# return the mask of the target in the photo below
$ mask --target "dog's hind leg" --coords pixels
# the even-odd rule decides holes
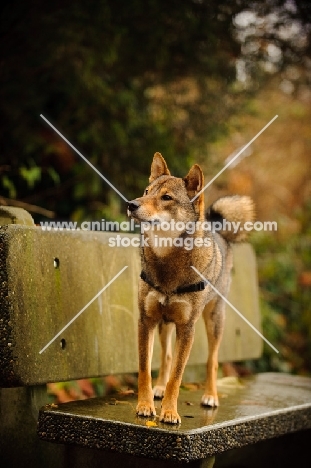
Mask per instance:
[[[220,298],[218,298],[213,300],[204,307],[203,316],[207,333],[208,341],[208,352],[207,371],[207,375],[204,394],[201,400],[201,405],[212,407],[219,406],[219,401],[217,391],[217,381],[218,359],[218,352],[223,332],[224,325],[225,305],[224,301]]]
[[[163,398],[167,382],[168,382],[171,368],[172,358],[172,343],[171,345],[172,334],[175,325],[171,322],[167,323],[161,321],[159,325],[159,335],[161,346],[161,361],[159,373],[156,383],[153,389],[154,398]]]

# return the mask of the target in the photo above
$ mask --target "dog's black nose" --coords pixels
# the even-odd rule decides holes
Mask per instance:
[[[137,201],[133,200],[128,203],[128,210],[131,212],[133,212],[138,209],[140,205]]]

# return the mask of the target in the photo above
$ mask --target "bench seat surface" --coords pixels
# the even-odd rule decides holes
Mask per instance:
[[[225,378],[219,387],[220,397],[220,406],[217,410],[201,408],[200,403],[202,390],[189,390],[181,388],[178,405],[182,421],[181,426],[172,426],[159,422],[159,418],[138,418],[135,413],[137,395],[119,395],[73,402],[59,405],[49,405],[42,408],[39,415],[38,432],[40,438],[52,442],[81,445],[85,447],[116,451],[143,457],[166,460],[187,461],[202,459],[232,449],[300,430],[311,428],[311,379],[284,374],[268,373],[241,380],[241,385],[231,385]],[[160,402],[156,402],[157,415],[160,411]]]

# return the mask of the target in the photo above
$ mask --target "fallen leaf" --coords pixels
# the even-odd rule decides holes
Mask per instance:
[[[158,425],[153,421],[147,421],[146,424],[146,426],[150,427],[154,427]]]
[[[217,385],[224,387],[239,388],[244,388],[244,384],[243,386],[240,381],[237,377],[233,376],[227,376],[229,377],[224,377],[220,379],[217,380]]]
[[[120,395],[133,395],[135,393],[134,390],[130,389],[126,390],[122,390],[119,392],[117,393]]]
[[[183,385],[182,383],[182,388],[187,389],[185,390],[195,391],[199,389],[200,388],[200,384],[198,383],[184,383]]]

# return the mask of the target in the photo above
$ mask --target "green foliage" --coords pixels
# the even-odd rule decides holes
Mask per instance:
[[[254,237],[254,245],[258,254],[260,287],[262,295],[261,309],[263,318],[263,326],[264,334],[276,347],[281,352],[278,356],[266,345],[264,355],[259,365],[260,370],[275,370],[290,371],[298,373],[311,373],[311,248],[311,203],[307,203],[296,216],[301,226],[299,232],[288,236],[286,240],[281,242],[276,235],[261,234]],[[310,274],[310,281],[306,283],[301,279],[305,273]]]
[[[255,54],[245,55],[245,48],[241,51],[241,26],[234,21],[238,14],[249,8],[249,2],[193,0],[180,1],[138,0],[127,2],[119,0],[44,2],[14,0],[3,5],[1,29],[2,41],[2,57],[0,97],[1,101],[1,118],[0,137],[2,148],[0,167],[5,177],[2,186],[5,195],[41,205],[55,211],[58,217],[68,218],[74,213],[98,215],[97,205],[109,205],[110,189],[59,138],[39,117],[41,113],[47,117],[129,199],[141,192],[146,182],[152,156],[155,151],[162,151],[174,172],[183,176],[185,166],[189,166],[198,155],[206,150],[206,144],[224,134],[229,116],[239,110],[250,90],[236,85],[236,62],[239,57],[250,59],[255,70]],[[260,14],[267,14],[287,3],[274,0],[263,12],[260,2],[253,2],[253,7]],[[247,41],[258,40],[252,38],[247,30]],[[285,16],[299,15],[288,10]],[[120,211],[125,212],[125,205],[120,205]],[[270,33],[269,41],[275,40]],[[28,166],[31,158],[34,165]]]
[[[14,184],[8,176],[4,175],[2,178],[2,185],[3,187],[8,193],[11,198],[15,198],[17,194],[16,189]]]
[[[129,199],[137,195],[144,187],[153,153],[158,150],[163,152],[177,172],[183,166],[182,161],[190,158],[190,143],[204,131],[204,137],[217,134],[214,123],[210,118],[215,108],[214,91],[210,92],[204,76],[216,77],[223,92],[234,77],[234,62],[230,61],[230,55],[238,52],[238,48],[226,31],[230,29],[231,11],[224,15],[221,22],[215,20],[218,8],[216,3],[211,6],[206,2],[165,2],[137,0],[128,4],[121,1],[94,1],[87,2],[66,2],[47,5],[42,2],[11,2],[3,11],[2,34],[6,39],[3,55],[3,66],[1,94],[3,124],[0,130],[5,160],[9,162],[10,186],[6,177],[4,184],[6,194],[48,206],[63,216],[67,216],[83,203],[86,208],[96,199],[107,205],[109,189],[85,165],[78,156],[60,146],[59,139],[38,116],[42,113],[99,168],[112,183],[122,188]],[[182,77],[192,77],[194,87],[200,86],[198,100],[173,107],[167,99],[161,104],[163,112],[160,119],[154,114],[156,100],[150,91],[156,86],[164,86]],[[183,108],[187,117],[176,125],[175,109]],[[55,182],[65,186],[64,190],[50,190],[46,196],[46,187],[52,187]],[[223,106],[222,122],[233,106]],[[196,102],[204,99],[208,105],[200,108]],[[223,33],[221,47],[217,38]],[[27,165],[30,157],[35,163],[31,166]],[[32,189],[37,189],[37,196],[32,195]],[[77,171],[81,177],[75,179]],[[175,98],[183,93],[178,91]],[[64,198],[66,202],[60,207]]]
[[[28,168],[24,166],[19,167],[19,172],[22,178],[26,180],[27,184],[30,189],[33,189],[37,182],[41,180],[41,168],[32,163],[30,168]]]

